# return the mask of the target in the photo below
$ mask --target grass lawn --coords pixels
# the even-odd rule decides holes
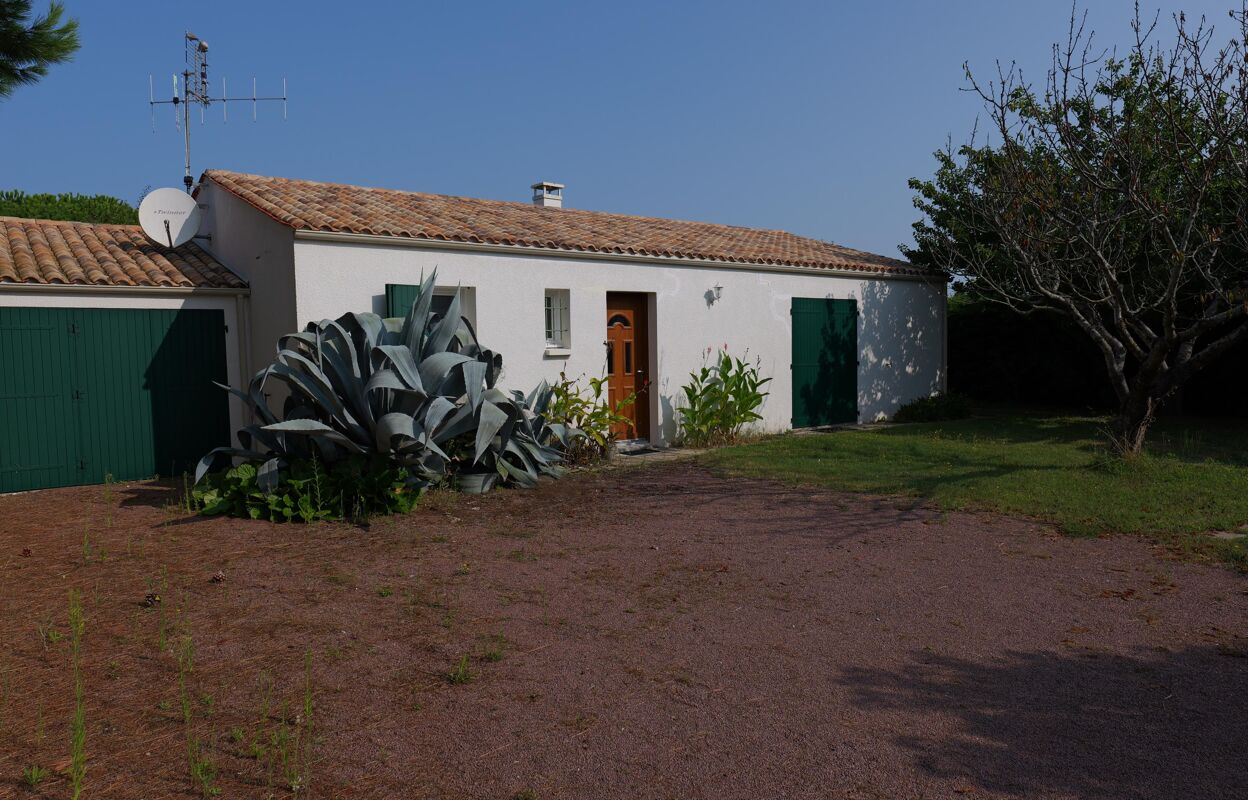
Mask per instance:
[[[1107,421],[1103,418],[1014,412],[951,422],[906,425],[870,430],[782,436],[706,454],[705,462],[725,473],[824,486],[840,490],[922,496],[949,510],[987,510],[1053,521],[1069,534],[1134,533],[1152,535],[1191,557],[1222,559],[1248,571],[1248,538],[1223,539],[1204,534],[1216,531],[1238,532],[1248,524],[1248,425],[1228,421],[1169,420],[1156,424],[1148,453],[1129,463],[1106,457],[1100,433]]]

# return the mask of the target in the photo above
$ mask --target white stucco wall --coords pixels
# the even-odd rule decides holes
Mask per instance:
[[[296,293],[293,263],[293,232],[289,227],[279,224],[230,192],[224,191],[209,180],[202,184],[197,196],[204,215],[199,232],[212,238],[197,240],[200,245],[249,284],[253,301],[245,345],[247,360],[242,366],[248,382],[254,372],[271,362],[279,336],[302,328],[302,322],[296,323],[295,306]]]
[[[95,289],[84,291],[70,291],[53,289],[42,291],[4,289],[0,285],[0,307],[90,308],[113,309],[214,309],[223,311],[226,328],[226,356],[228,381],[237,386],[243,383],[241,335],[244,325],[240,323],[240,317],[246,317],[247,298],[239,295],[166,293],[161,290],[152,290],[134,294]],[[231,431],[245,425],[241,401],[229,394]]]
[[[438,285],[474,287],[476,328],[483,345],[504,354],[503,387],[529,390],[543,378],[553,381],[562,370],[570,376],[603,374],[607,291],[651,293],[652,440],[670,444],[676,432],[678,398],[689,373],[702,365],[707,347],[760,358],[762,374],[773,377],[760,426],[770,432],[789,428],[792,416],[790,299],[794,297],[857,299],[859,308],[859,404],[861,421],[887,418],[901,403],[944,389],[945,286],[941,283],[849,277],[832,272],[799,274],[724,268],[473,252],[384,244],[336,242],[294,238],[295,312],[299,328],[311,320],[337,317],[348,311],[384,312],[385,283],[419,284],[422,273],[438,268]],[[543,298],[546,288],[571,290],[571,356],[551,359],[544,353]],[[723,287],[721,300],[708,306],[706,292],[717,283]],[[253,283],[257,319],[269,302]]]

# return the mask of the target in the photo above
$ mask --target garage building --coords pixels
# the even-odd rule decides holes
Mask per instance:
[[[182,474],[209,448],[226,443],[241,417],[235,401],[211,383],[240,383],[248,288],[242,280],[193,242],[171,250],[149,243],[139,227],[0,217],[0,492]]]

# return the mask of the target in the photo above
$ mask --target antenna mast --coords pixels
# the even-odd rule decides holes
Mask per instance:
[[[228,102],[250,102],[253,107],[253,121],[257,119],[256,105],[262,101],[281,101],[283,105],[283,120],[287,119],[287,103],[286,78],[282,78],[282,96],[257,96],[255,77],[251,97],[228,97],[223,78],[221,97],[212,97],[209,87],[207,54],[209,49],[207,43],[187,30],[185,34],[185,67],[181,75],[181,89],[179,93],[179,75],[173,74],[173,91],[171,99],[158,101],[154,99],[154,82],[149,74],[149,105],[152,110],[153,130],[155,129],[155,105],[173,105],[175,128],[181,126],[183,134],[185,151],[185,169],[183,181],[187,194],[191,192],[194,181],[191,170],[191,147],[190,124],[191,104],[199,104],[202,125],[204,123],[205,111],[213,102],[221,103],[224,121],[228,123]]]

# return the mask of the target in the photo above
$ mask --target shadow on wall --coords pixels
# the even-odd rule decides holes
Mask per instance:
[[[941,366],[943,322],[939,303],[930,302],[931,295],[925,292],[899,292],[895,281],[874,281],[861,284],[859,302],[861,367],[859,371],[858,402],[863,411],[872,410],[872,422],[891,416],[899,406],[917,398],[929,396],[940,391],[942,381]]]
[[[228,384],[223,317],[219,313],[185,310],[177,312],[169,323],[143,375],[143,385],[150,398],[154,470],[156,474],[174,476],[193,471],[198,460],[212,448],[230,443],[229,394],[212,383]]]
[[[868,711],[901,716],[905,732],[894,734],[893,743],[911,754],[917,769],[944,778],[964,779],[989,791],[1016,796],[1067,796],[1085,798],[1240,798],[1248,796],[1248,773],[1243,768],[1243,743],[1248,740],[1248,658],[1242,649],[1231,651],[1224,646],[1193,646],[1176,652],[1147,650],[1127,657],[1083,647],[1066,652],[1008,652],[988,664],[916,651],[909,665],[890,672],[868,667],[845,670],[839,682],[851,692],[851,702]]]

